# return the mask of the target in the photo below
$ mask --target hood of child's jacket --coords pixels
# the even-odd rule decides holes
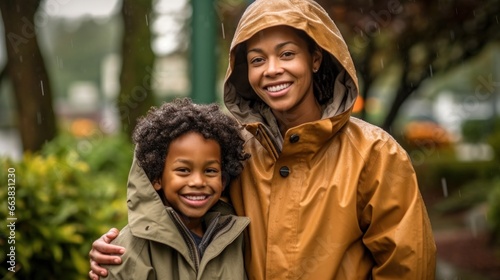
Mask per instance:
[[[256,0],[248,8],[243,15],[236,30],[230,49],[229,65],[227,71],[224,84],[224,102],[229,111],[242,123],[260,122],[269,125],[274,130],[270,121],[265,121],[272,118],[270,110],[257,96],[248,82],[246,54],[240,44],[244,42],[260,31],[267,28],[280,25],[289,26],[303,31],[317,43],[323,50],[323,60],[326,53],[333,62],[334,71],[329,71],[323,79],[335,82],[332,98],[323,105],[323,119],[338,116],[338,121],[344,122],[348,119],[358,93],[358,84],[353,62],[345,42],[337,27],[323,8],[313,0]]]
[[[138,231],[147,236],[149,228],[159,229],[168,223],[165,207],[160,197],[154,188],[142,167],[140,167],[135,156],[129,173],[127,193],[128,219],[128,223],[134,235],[138,235]]]
[[[146,237],[149,239],[161,242],[161,236],[165,237],[165,232],[173,230],[178,232],[167,213],[167,208],[164,204],[158,193],[154,188],[148,177],[143,169],[139,164],[135,156],[134,157],[128,178],[127,193],[128,219],[128,224],[132,232],[135,236]],[[227,215],[234,214],[234,210],[229,204],[219,201],[208,212],[217,212],[223,215]]]

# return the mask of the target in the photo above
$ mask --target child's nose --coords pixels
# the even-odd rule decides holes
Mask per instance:
[[[203,176],[201,174],[195,173],[191,176],[189,183],[189,186],[194,187],[202,187],[205,185],[205,181]]]

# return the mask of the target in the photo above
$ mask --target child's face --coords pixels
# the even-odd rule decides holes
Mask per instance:
[[[179,137],[170,143],[161,180],[155,182],[154,186],[157,191],[162,190],[169,205],[181,214],[187,217],[191,222],[202,217],[220,198],[223,187],[220,146],[217,141],[211,139],[207,140],[201,134],[194,132],[190,132]]]

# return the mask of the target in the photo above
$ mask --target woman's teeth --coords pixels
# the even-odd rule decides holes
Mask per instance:
[[[267,90],[271,92],[275,92],[280,91],[290,86],[291,84],[289,83],[285,83],[287,84],[282,84],[273,86],[269,86],[268,85]]]

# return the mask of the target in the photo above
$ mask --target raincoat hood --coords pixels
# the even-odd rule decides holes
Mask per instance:
[[[242,43],[249,39],[260,31],[270,27],[282,25],[292,27],[303,31],[315,41],[317,45],[323,49],[323,60],[331,59],[336,67],[335,71],[328,71],[328,76],[322,78],[331,81],[335,80],[335,87],[331,89],[333,93],[332,98],[323,104],[323,119],[327,118],[338,117],[338,121],[343,125],[348,119],[358,93],[358,83],[353,62],[345,42],[339,30],[323,8],[313,0],[257,0],[247,8],[243,15],[236,30],[231,44],[229,62],[224,84],[224,102],[229,111],[243,124],[258,122],[265,124],[269,127],[274,135],[279,134],[274,118],[271,114],[270,108],[262,102],[252,89],[248,81],[248,74],[245,50],[240,47]]]

